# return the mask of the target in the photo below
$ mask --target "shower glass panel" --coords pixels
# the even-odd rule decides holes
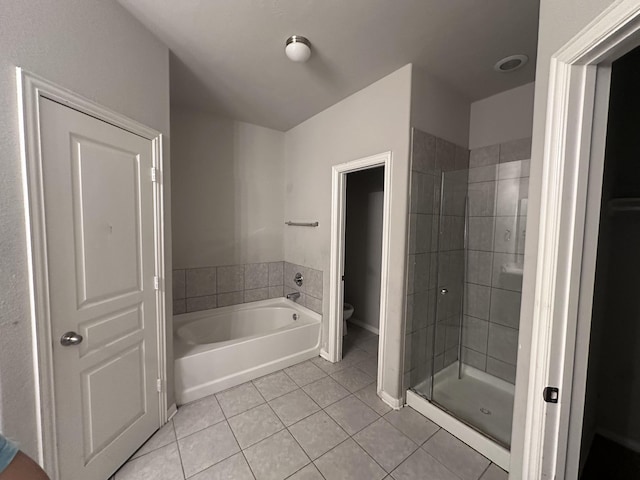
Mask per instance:
[[[427,326],[422,336],[415,336],[412,348],[412,362],[424,362],[424,367],[416,369],[418,382],[412,382],[413,389],[431,402],[504,447],[509,449],[513,406],[513,385],[487,373],[487,364],[498,360],[488,357],[489,349],[500,352],[507,347],[493,343],[505,341],[500,335],[512,333],[507,327],[489,322],[490,294],[503,295],[519,294],[505,289],[513,282],[513,272],[521,274],[527,201],[525,183],[519,179],[504,180],[502,196],[499,192],[500,181],[489,182],[480,186],[469,183],[469,169],[442,172],[440,178],[434,176],[433,226],[431,242],[430,271],[425,312],[414,312],[414,318],[424,317]],[[470,220],[474,229],[483,223],[489,224],[491,243],[486,249],[495,251],[469,250],[468,240]],[[469,254],[491,257],[494,261],[489,265],[494,281],[483,282],[500,288],[471,284],[476,281],[477,265],[469,259]],[[465,309],[465,295],[486,295],[487,315]],[[491,192],[479,198],[476,194],[479,187]],[[481,352],[484,356],[482,366],[475,363]],[[470,246],[474,249],[485,248],[474,243]],[[494,320],[504,323],[497,312]],[[421,271],[421,265],[416,261],[416,272]],[[470,263],[475,271],[466,272]],[[489,203],[483,203],[483,198],[490,198]],[[472,317],[469,313],[477,315],[486,319]],[[518,321],[515,317],[507,322]]]
[[[412,129],[412,156],[410,197],[404,378],[406,386],[431,404],[507,449],[510,447],[525,242],[530,156],[530,139],[522,139],[476,149],[469,158],[469,151],[416,129]]]

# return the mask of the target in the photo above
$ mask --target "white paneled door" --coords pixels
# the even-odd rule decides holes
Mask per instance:
[[[43,97],[40,103],[42,166],[48,271],[49,275],[56,429],[60,480],[105,480],[160,426],[158,382],[157,309],[156,302],[153,186],[151,176],[153,150],[151,141]]]

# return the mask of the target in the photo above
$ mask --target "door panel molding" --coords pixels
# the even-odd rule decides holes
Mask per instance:
[[[152,146],[152,166],[158,174],[153,184],[155,272],[159,280],[159,287],[156,292],[158,369],[162,391],[159,395],[159,424],[166,424],[168,412],[175,412],[175,405],[167,406],[166,312],[164,214],[163,159],[163,135],[157,131],[106,108],[36,75],[17,67],[16,72],[23,184],[28,261],[34,371],[36,381],[35,390],[37,410],[38,440],[38,461],[54,480],[59,478],[58,450],[56,444],[56,430],[51,315],[44,202],[40,120],[40,102],[43,97],[149,140]],[[152,173],[143,171],[139,174],[144,178]]]

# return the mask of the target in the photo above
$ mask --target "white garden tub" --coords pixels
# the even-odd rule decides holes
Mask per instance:
[[[174,316],[174,349],[176,398],[178,405],[187,403],[317,356],[319,352],[321,316],[285,298],[267,300]]]

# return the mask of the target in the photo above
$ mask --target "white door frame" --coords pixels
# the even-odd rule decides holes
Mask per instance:
[[[36,382],[35,388],[37,412],[39,462],[54,479],[59,478],[58,453],[56,443],[56,432],[52,340],[46,242],[45,217],[43,187],[39,105],[41,98],[47,98],[142,137],[152,142],[152,160],[158,182],[154,182],[154,204],[155,272],[159,279],[159,287],[156,294],[158,338],[158,370],[161,382],[159,421],[161,425],[167,422],[166,345],[165,289],[164,220],[163,165],[162,134],[28,72],[18,67],[16,70],[20,127],[20,135],[30,291],[30,302],[34,367]]]
[[[339,362],[342,358],[342,341],[343,325],[342,320],[343,306],[342,278],[344,265],[345,236],[346,198],[346,174],[376,167],[384,167],[383,219],[382,236],[381,273],[379,335],[379,356],[377,386],[378,392],[386,402],[396,406],[397,400],[382,392],[384,370],[385,348],[384,340],[387,326],[387,299],[389,288],[389,258],[391,195],[392,153],[388,151],[383,153],[337,165],[332,167],[331,243],[330,286],[330,308],[329,312],[328,351],[322,351],[320,355],[332,362]]]
[[[575,443],[576,427],[581,429],[588,356],[589,326],[598,228],[593,228],[593,220],[599,216],[606,123],[602,121],[604,95],[608,98],[610,63],[640,44],[640,5],[637,0],[618,0],[552,57],[544,147],[538,256],[527,401],[522,473],[522,479],[565,478],[565,471],[575,471],[577,463]],[[560,390],[558,404],[544,403],[541,392],[547,386],[557,386]],[[581,395],[583,400],[571,402]]]

